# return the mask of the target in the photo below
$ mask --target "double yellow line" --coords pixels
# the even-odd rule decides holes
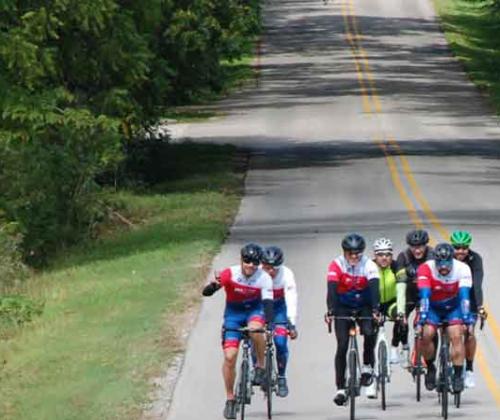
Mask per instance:
[[[428,202],[419,187],[414,177],[408,160],[394,137],[381,132],[373,140],[377,143],[384,154],[390,173],[392,181],[402,200],[407,209],[411,221],[417,228],[423,228],[425,224],[418,212],[400,177],[396,156],[398,157],[405,178],[415,199],[430,225],[437,231],[443,240],[448,241],[449,233],[432,210]],[[353,0],[344,0],[342,11],[345,28],[345,36],[353,57],[361,93],[364,112],[371,117],[382,113],[381,101],[377,92],[376,85],[366,52],[362,45],[362,37],[359,30],[354,10]],[[492,373],[489,368],[485,356],[478,345],[476,356],[483,377],[498,406],[500,406],[500,389]],[[500,327],[490,311],[489,324],[495,340],[500,347]]]

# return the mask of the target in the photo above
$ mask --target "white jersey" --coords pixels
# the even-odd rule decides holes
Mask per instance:
[[[294,274],[292,270],[286,266],[282,265],[278,270],[276,275],[273,279],[273,292],[275,300],[281,299],[285,299],[287,310],[287,317],[293,325],[296,325],[297,315],[297,310],[298,294]]]

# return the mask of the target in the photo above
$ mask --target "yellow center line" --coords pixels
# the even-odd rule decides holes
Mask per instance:
[[[382,109],[366,52],[360,43],[362,38],[358,29],[354,9],[353,0],[348,0],[348,9],[343,3],[343,14],[347,39],[350,45],[355,62],[358,79],[362,84],[361,89],[364,103],[371,100],[374,106],[376,114],[380,114]],[[449,234],[432,210],[428,202],[422,193],[414,177],[408,160],[394,137],[390,136],[388,142],[397,150],[404,174],[416,199],[430,223],[437,230],[444,240],[449,240]],[[378,138],[374,140],[384,153],[390,172],[393,183],[407,209],[414,225],[419,228],[423,227],[423,223],[401,181],[395,158],[390,153],[383,139]],[[476,355],[482,375],[498,406],[500,406],[500,390],[481,350],[478,345]],[[492,314],[489,319],[489,323],[496,341],[500,346],[500,329]],[[364,76],[369,80],[370,92],[368,95],[364,80]],[[360,68],[358,54],[360,54],[364,69]],[[354,37],[351,32],[350,25],[353,29]]]

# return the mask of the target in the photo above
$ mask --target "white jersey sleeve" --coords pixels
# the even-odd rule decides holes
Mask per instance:
[[[284,276],[285,283],[284,286],[284,291],[287,310],[287,316],[290,321],[293,325],[296,325],[297,319],[298,295],[297,290],[296,283],[293,271],[287,267],[283,267],[284,271],[285,269]]]
[[[273,300],[273,281],[269,274],[267,274],[264,270],[260,269],[258,270],[261,270],[259,281],[259,285],[261,289],[261,299],[264,300]]]

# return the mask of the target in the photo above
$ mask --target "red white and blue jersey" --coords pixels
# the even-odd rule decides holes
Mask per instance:
[[[370,305],[370,299],[369,282],[379,278],[378,266],[367,256],[363,255],[358,263],[353,266],[349,264],[342,254],[334,260],[330,265],[328,271],[327,282],[337,282],[337,291],[340,303],[350,307],[359,308],[365,306]]]
[[[272,279],[273,283],[273,294],[275,303],[286,302],[286,315],[292,324],[296,326],[297,310],[297,303],[298,299],[297,294],[297,289],[293,271],[287,267],[282,265],[278,270],[276,276]]]
[[[452,269],[448,275],[442,276],[437,269],[434,260],[430,260],[419,266],[417,273],[417,285],[419,289],[424,288],[430,288],[431,292],[430,299],[430,307],[439,310],[448,310],[456,307],[460,304],[459,295],[459,289],[462,287],[472,287],[472,278],[471,271],[468,265],[454,258]]]
[[[221,272],[220,277],[221,284],[224,288],[226,293],[226,303],[232,306],[236,306],[241,303],[244,306],[250,304],[258,303],[266,299],[273,300],[273,282],[270,276],[259,267],[252,276],[246,277],[243,273],[239,264],[228,268]]]

